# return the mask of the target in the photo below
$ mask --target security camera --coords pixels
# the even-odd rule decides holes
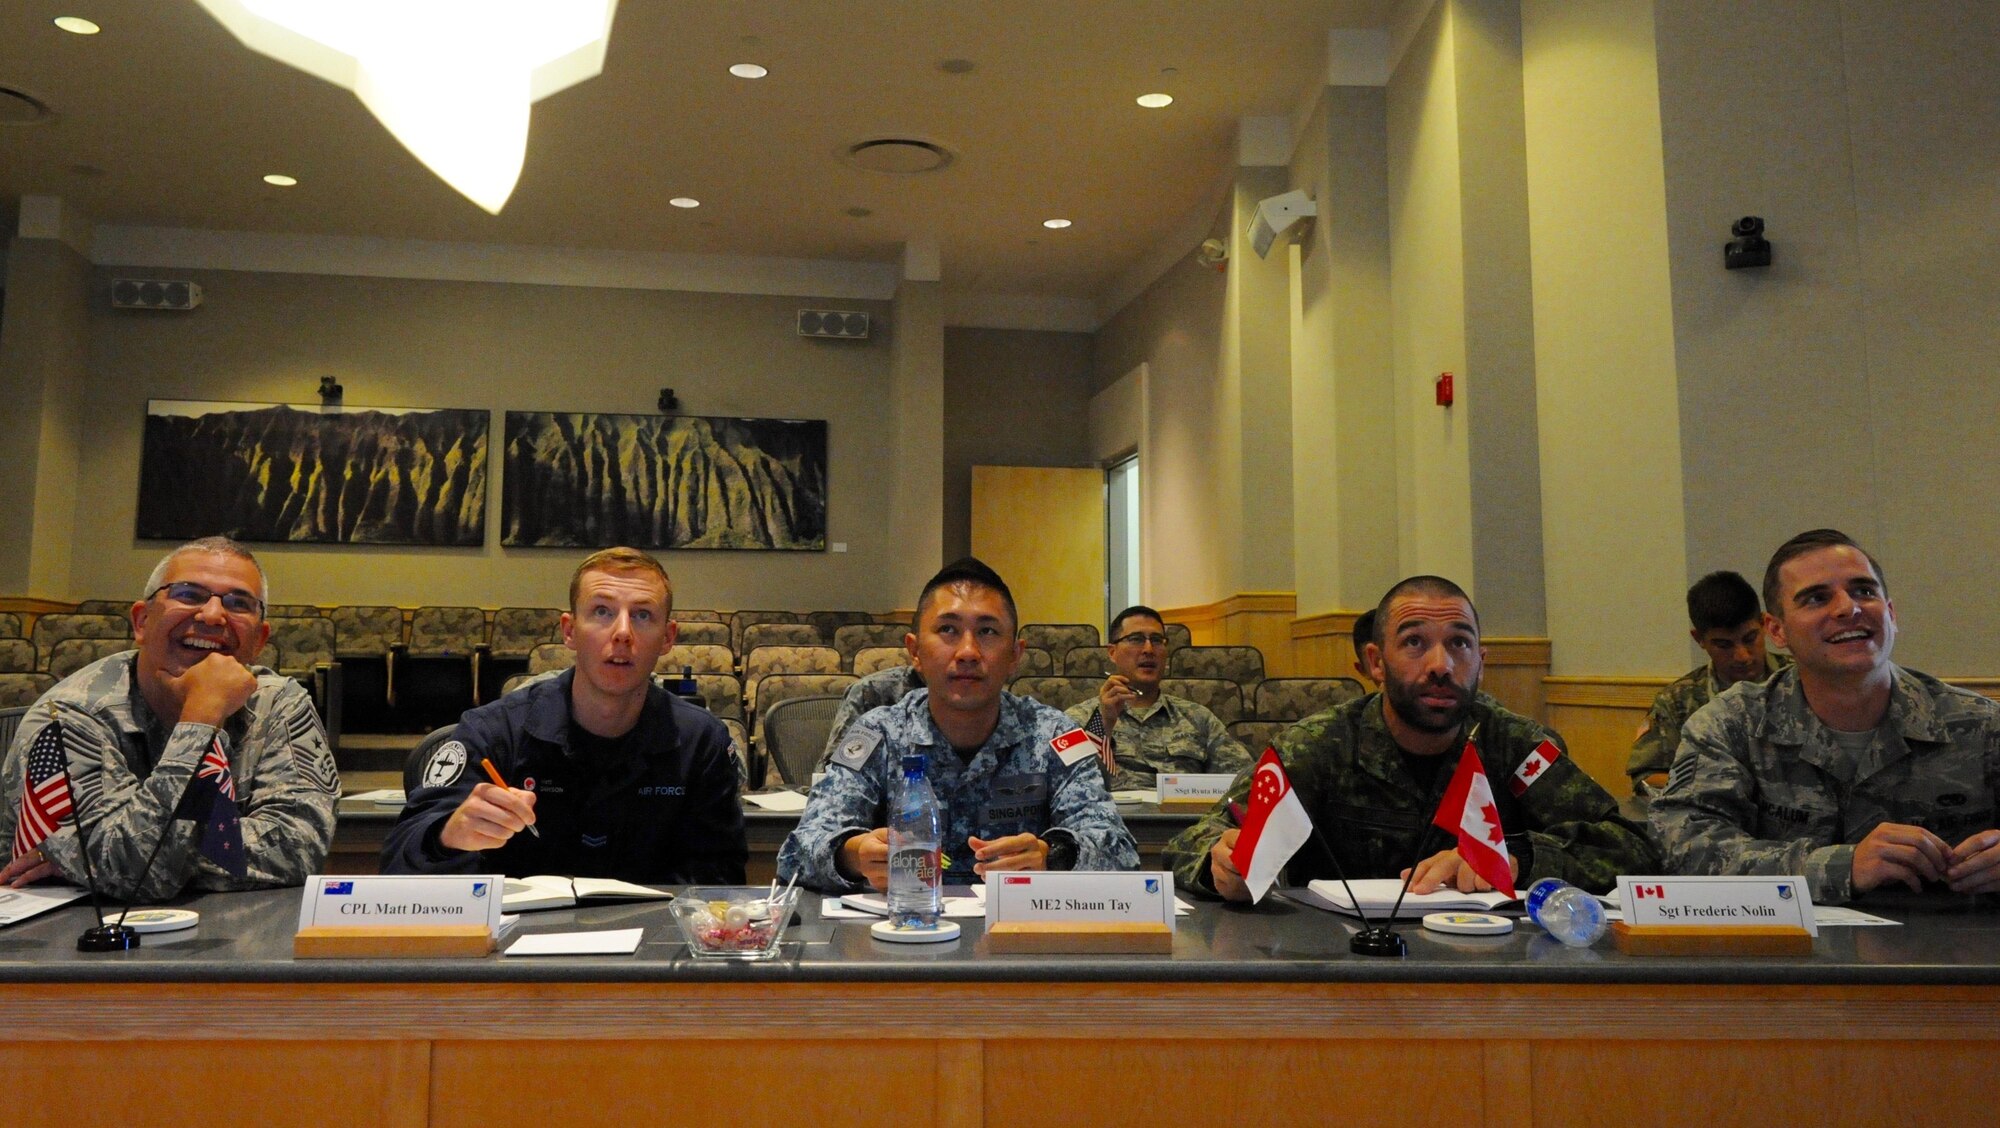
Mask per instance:
[[[1770,266],[1772,262],[1772,246],[1763,236],[1765,224],[1761,217],[1745,216],[1734,222],[1730,231],[1734,238],[1725,244],[1725,267],[1730,270]]]
[[[1248,232],[1254,250],[1260,258],[1265,257],[1275,238],[1302,218],[1316,216],[1316,204],[1303,190],[1296,190],[1265,199],[1258,203]]]

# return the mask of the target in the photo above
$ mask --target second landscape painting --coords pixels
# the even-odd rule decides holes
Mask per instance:
[[[827,426],[826,421],[508,411],[505,422],[502,537],[503,545],[580,547],[625,544],[646,548],[823,551],[826,546]]]

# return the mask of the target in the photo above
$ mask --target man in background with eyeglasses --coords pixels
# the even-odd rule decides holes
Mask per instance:
[[[1110,623],[1108,655],[1117,672],[1107,677],[1096,700],[1076,703],[1066,713],[1097,740],[1111,790],[1152,789],[1159,773],[1237,773],[1251,764],[1249,752],[1228,733],[1225,723],[1197,702],[1162,693],[1161,682],[1166,672],[1169,644],[1161,614],[1146,606],[1135,606],[1120,612]]]
[[[221,890],[297,885],[322,868],[333,837],[339,778],[322,726],[303,685],[254,663],[269,636],[266,577],[249,550],[226,538],[210,537],[180,546],[158,562],[131,612],[136,650],[115,654],[84,667],[53,687],[27,712],[0,769],[0,847],[10,850],[0,886],[16,886],[47,878],[85,886],[92,877],[101,893],[130,900],[159,900],[188,889]],[[197,822],[174,819],[191,778],[219,742],[240,816],[241,876],[199,851]],[[76,808],[30,848],[17,832],[31,748],[51,722],[60,722],[61,755]],[[88,828],[89,867],[76,826],[79,817]]]

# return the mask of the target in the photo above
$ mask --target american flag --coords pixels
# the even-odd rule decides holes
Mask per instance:
[[[192,818],[200,823],[198,849],[202,855],[236,877],[245,877],[247,868],[233,778],[219,733],[211,742],[200,761],[183,800],[175,813],[175,818]]]
[[[1114,766],[1111,745],[1102,716],[1101,707],[1092,709],[1082,730],[1092,737],[1098,748],[1100,761],[1107,776],[1113,772]]]
[[[18,858],[35,849],[73,813],[73,802],[59,721],[52,721],[36,735],[28,751],[25,781],[19,809],[12,856]]]

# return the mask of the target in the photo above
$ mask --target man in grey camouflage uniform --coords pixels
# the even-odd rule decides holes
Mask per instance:
[[[182,545],[159,562],[131,613],[137,650],[113,655],[83,668],[51,689],[28,711],[0,769],[0,842],[12,844],[29,747],[44,727],[57,720],[77,810],[71,820],[0,870],[0,886],[54,878],[83,886],[93,877],[101,893],[139,901],[171,897],[185,888],[216,890],[295,885],[322,868],[333,837],[339,780],[321,725],[304,687],[253,663],[270,633],[263,613],[268,592],[261,568],[246,549],[222,537]],[[219,733],[233,779],[248,873],[238,879],[197,851],[197,824],[172,818],[201,759]],[[89,867],[75,819],[88,829]]]
[[[1275,746],[1297,795],[1318,831],[1285,868],[1287,885],[1337,875],[1329,847],[1338,854],[1339,871],[1351,878],[1408,876],[1412,893],[1428,893],[1449,886],[1468,892],[1490,888],[1457,854],[1452,834],[1431,824],[1470,732],[1491,787],[1518,887],[1553,876],[1592,891],[1607,891],[1621,874],[1655,872],[1657,857],[1641,826],[1620,816],[1615,800],[1568,757],[1558,736],[1531,720],[1508,712],[1475,691],[1483,662],[1476,611],[1459,586],[1439,577],[1418,575],[1395,585],[1377,607],[1377,637],[1368,647],[1368,665],[1380,675],[1384,690],[1308,718],[1286,730]],[[1210,813],[1167,845],[1165,859],[1182,887],[1247,902],[1250,894],[1229,856],[1239,835],[1235,813],[1246,801],[1255,772],[1244,772]]]
[[[995,871],[1039,869],[1134,869],[1138,863],[1136,845],[1109,799],[1091,740],[1056,709],[1003,692],[1021,654],[1015,605],[1004,583],[984,564],[969,558],[949,565],[927,584],[917,603],[917,623],[909,648],[927,687],[863,716],[850,728],[778,858],[778,875],[830,893],[887,887],[887,805],[905,754],[922,754],[943,815],[942,862],[946,882],[962,884]]]
[[[920,671],[913,664],[876,671],[859,679],[847,689],[833,716],[828,740],[814,771],[823,773],[843,742],[850,727],[862,716],[874,709],[895,704],[912,691],[925,687]]]
[[[1635,795],[1648,800],[1664,785],[1685,721],[1715,696],[1740,680],[1761,681],[1791,664],[1790,658],[1766,650],[1757,593],[1742,576],[1732,571],[1715,571],[1703,577],[1686,592],[1692,638],[1709,656],[1710,660],[1667,685],[1655,698],[1645,722],[1635,739],[1626,770],[1633,781]]]
[[[1161,692],[1169,646],[1162,617],[1150,607],[1136,606],[1120,612],[1110,623],[1108,655],[1118,671],[1106,678],[1096,700],[1076,703],[1066,714],[1100,741],[1100,759],[1113,790],[1154,788],[1158,773],[1237,773],[1252,763],[1250,755],[1211,711],[1197,703]]]
[[[1844,902],[1891,884],[1970,893],[2000,891],[2000,819],[1996,817],[1996,786],[2000,784],[2000,704],[1891,662],[1898,621],[1879,564],[1849,537],[1833,529],[1817,529],[1796,536],[1776,551],[1764,576],[1765,627],[1773,640],[1791,651],[1796,665],[1762,683],[1738,683],[1689,719],[1664,792],[1653,804],[1652,819],[1668,862],[1677,873],[1803,874],[1816,903]]]

